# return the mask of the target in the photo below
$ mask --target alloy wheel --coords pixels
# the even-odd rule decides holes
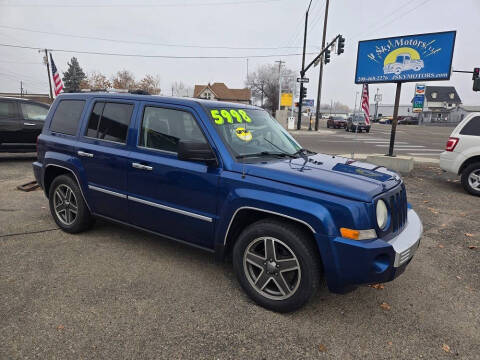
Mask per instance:
[[[299,286],[301,278],[301,271],[298,259],[290,247],[280,240],[270,237],[261,237],[252,241],[244,252],[243,261],[244,271],[248,281],[254,289],[264,297],[274,300],[283,300],[292,296],[297,290]]]
[[[480,190],[480,169],[479,169],[471,172],[468,177],[468,183],[471,188],[476,190]]]
[[[56,188],[53,201],[55,214],[62,224],[69,226],[73,224],[77,218],[78,210],[78,205],[76,197],[72,189],[68,185],[62,184]]]

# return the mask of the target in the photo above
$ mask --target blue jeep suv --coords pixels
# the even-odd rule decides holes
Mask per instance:
[[[258,304],[279,312],[293,311],[305,304],[319,286],[323,274],[330,291],[342,293],[354,285],[390,281],[402,273],[417,249],[422,233],[422,222],[408,204],[405,186],[397,174],[384,168],[342,157],[314,153],[303,148],[263,109],[249,105],[194,99],[125,94],[84,93],[60,95],[53,103],[38,141],[38,159],[33,165],[35,175],[49,201],[52,216],[63,231],[75,233],[89,229],[97,217],[124,224],[214,252],[217,259],[231,257],[236,275],[245,292]]]

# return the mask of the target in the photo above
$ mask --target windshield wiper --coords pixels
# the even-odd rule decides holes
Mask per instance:
[[[286,157],[294,157],[288,153],[278,152],[262,151],[262,152],[247,154],[240,155],[236,156],[236,159],[241,159],[255,157],[271,156]]]
[[[303,158],[309,154],[316,154],[316,153],[310,150],[303,148],[298,149],[295,153],[291,154],[291,156],[295,156],[299,155]]]

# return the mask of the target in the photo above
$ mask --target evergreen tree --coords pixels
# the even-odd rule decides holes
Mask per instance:
[[[72,57],[72,58],[68,64],[68,71],[64,72],[63,81],[65,89],[65,92],[79,92],[81,88],[81,84],[86,78],[85,74],[80,66],[76,57]]]

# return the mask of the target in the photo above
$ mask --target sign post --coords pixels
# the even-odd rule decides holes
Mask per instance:
[[[355,84],[374,83],[396,83],[396,93],[388,157],[393,155],[396,128],[398,120],[398,111],[402,82],[449,80],[451,73],[451,66],[456,35],[456,31],[411,35],[361,41],[358,44],[357,61],[355,79]]]

